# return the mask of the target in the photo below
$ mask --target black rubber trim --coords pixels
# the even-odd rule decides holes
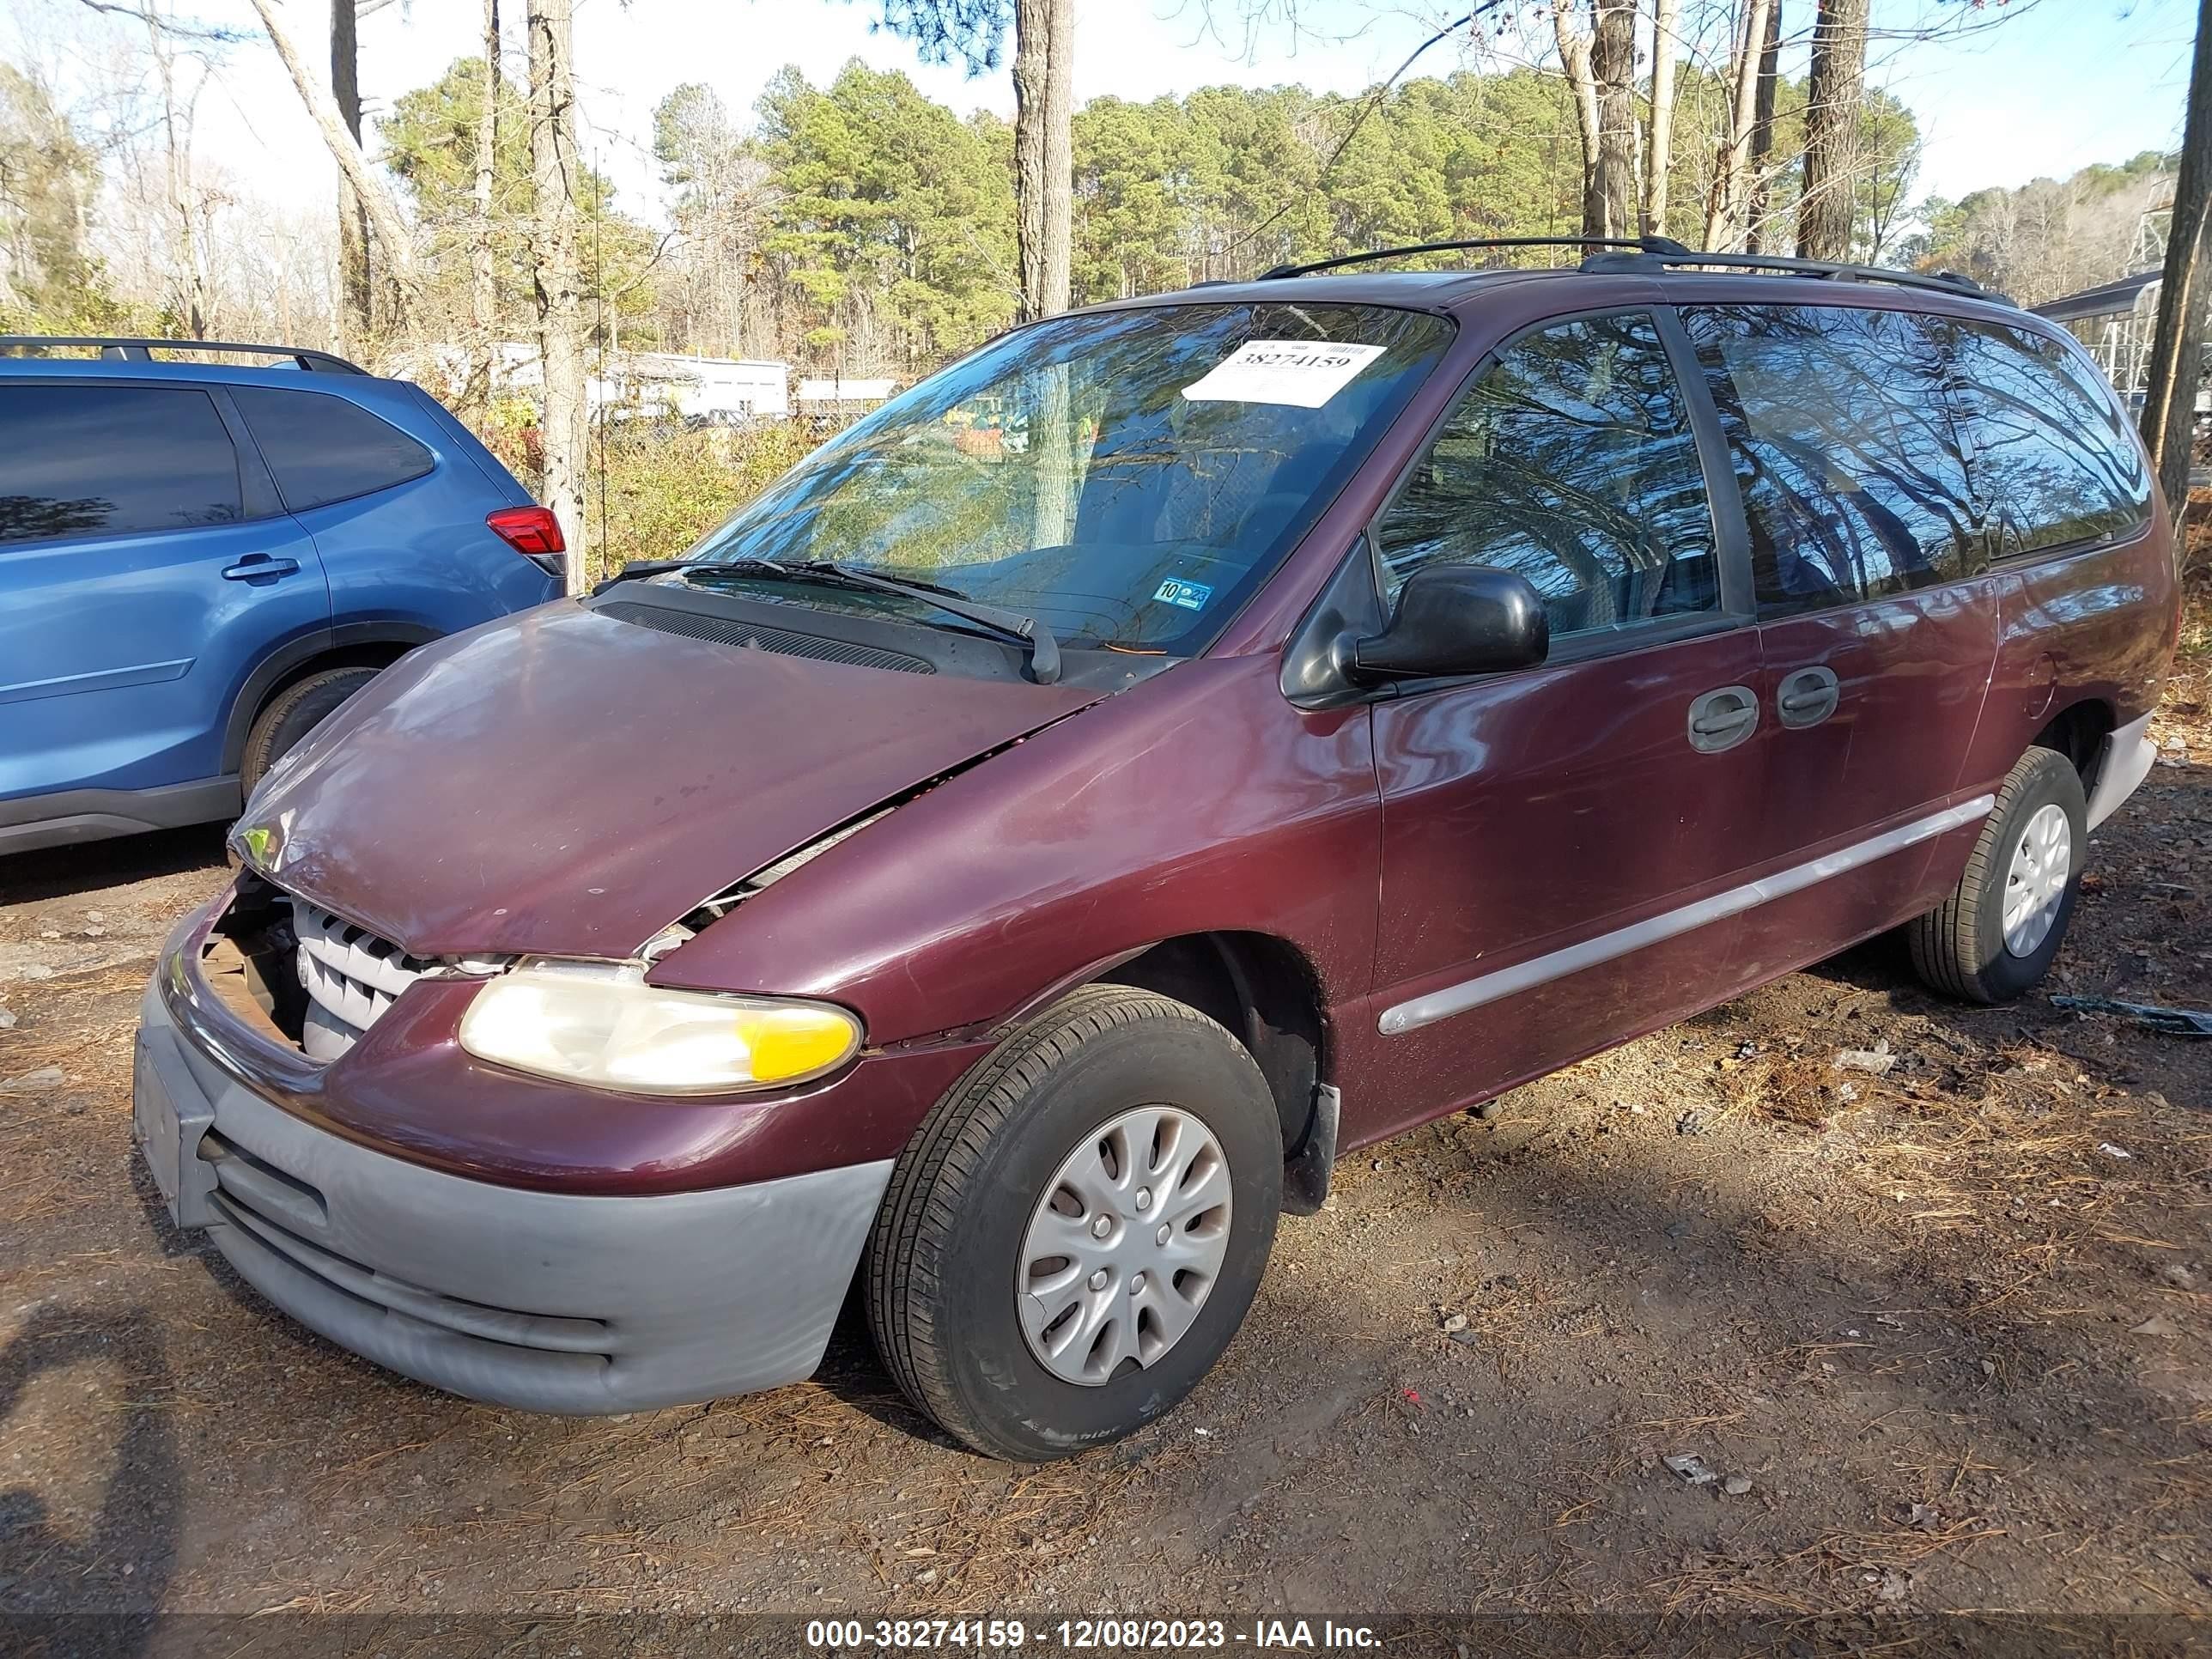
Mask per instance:
[[[0,801],[0,855],[234,818],[243,803],[239,781],[234,775],[141,791],[78,789]]]

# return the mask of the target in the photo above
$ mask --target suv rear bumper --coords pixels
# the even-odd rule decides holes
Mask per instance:
[[[202,1228],[232,1267],[271,1303],[334,1342],[405,1376],[470,1397],[528,1410],[579,1414],[647,1409],[780,1386],[807,1376],[818,1364],[889,1176],[889,1160],[714,1190],[637,1197],[566,1194],[503,1187],[434,1170],[369,1150],[290,1114],[241,1085],[174,1023],[156,974],[143,1000],[134,1059],[134,1135],[178,1225]]]

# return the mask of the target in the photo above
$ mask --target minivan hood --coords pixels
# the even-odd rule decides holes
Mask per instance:
[[[233,840],[240,855],[278,884],[424,957],[524,953],[625,958],[700,902],[836,826],[1099,698],[1100,690],[859,667],[690,639],[623,622],[573,603],[557,603],[418,649],[360,692],[258,788]]]

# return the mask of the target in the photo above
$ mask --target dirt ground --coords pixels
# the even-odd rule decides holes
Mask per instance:
[[[1285,1223],[1261,1298],[1220,1369],[1183,1407],[1130,1441],[1052,1468],[1006,1468],[952,1449],[902,1403],[849,1316],[818,1380],[767,1395],[610,1420],[559,1420],[476,1406],[382,1374],[262,1305],[198,1240],[168,1230],[130,1152],[128,1074],[135,1001],[166,926],[225,878],[212,831],[0,861],[0,1611],[516,1615],[542,1635],[588,1612],[878,1613],[1613,1613],[1700,1618],[2008,1609],[2041,1620],[2212,1611],[2212,1045],[2055,1007],[2045,993],[1999,1011],[1941,1003],[1916,988],[1893,945],[1879,943],[1505,1097],[1489,1117],[1447,1120],[1344,1161],[1327,1212]],[[2101,830],[2054,991],[2212,1009],[2212,654],[2193,655],[2153,730],[2164,752],[2135,803]],[[300,1651],[307,1624],[277,1617],[228,1626],[221,1652]],[[1887,1043],[1891,1071],[1838,1070],[1835,1056]],[[453,1650],[410,1625],[376,1652]]]

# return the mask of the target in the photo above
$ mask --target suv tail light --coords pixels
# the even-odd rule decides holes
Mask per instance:
[[[535,505],[502,508],[486,514],[486,525],[517,551],[532,557],[563,555],[566,546],[557,519],[550,509]]]

